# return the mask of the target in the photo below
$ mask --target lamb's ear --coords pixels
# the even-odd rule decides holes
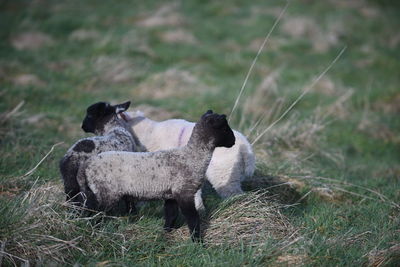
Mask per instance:
[[[127,110],[129,107],[131,103],[132,102],[128,101],[120,104],[114,105],[116,115],[117,114],[118,114]]]
[[[207,112],[203,114],[201,118],[203,118],[208,115],[213,114],[213,111],[212,110],[208,110]]]

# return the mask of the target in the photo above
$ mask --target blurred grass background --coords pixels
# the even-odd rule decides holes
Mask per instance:
[[[161,231],[162,213],[159,203],[153,203],[143,208],[132,224],[127,218],[115,218],[96,227],[70,215],[63,202],[57,162],[74,141],[86,135],[79,128],[87,106],[101,100],[113,102],[132,100],[134,109],[151,110],[155,119],[177,117],[195,121],[207,108],[229,115],[246,74],[261,44],[285,5],[287,1],[138,1],[130,0],[110,1],[0,0],[0,176],[0,239],[5,246],[2,252],[4,265],[20,264],[24,260],[37,264],[61,263],[141,265],[278,265],[395,265],[400,253],[400,222],[399,217],[400,189],[400,90],[399,86],[400,54],[400,7],[397,1],[340,0],[336,1],[292,1],[255,65],[237,109],[231,116],[232,127],[241,131],[252,141],[277,119],[347,45],[346,51],[327,73],[294,108],[290,113],[254,144],[257,160],[257,173],[243,185],[250,191],[263,188],[274,193],[272,202],[286,202],[279,197],[288,194],[290,199],[303,200],[293,206],[276,206],[265,200],[250,205],[246,198],[224,203],[210,190],[205,197],[209,212],[203,219],[209,222],[214,239],[224,238],[211,226],[240,227],[244,208],[247,218],[278,217],[289,235],[278,238],[271,229],[256,237],[256,246],[238,232],[239,243],[201,246],[187,242],[187,233],[177,232],[181,239],[170,241]],[[21,176],[34,167],[54,144],[63,141],[29,177]],[[220,209],[231,212],[238,221],[226,223]],[[280,215],[265,209],[265,204],[280,210]],[[286,184],[270,188],[276,179]]]

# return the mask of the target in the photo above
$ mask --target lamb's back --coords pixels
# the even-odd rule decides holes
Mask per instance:
[[[251,145],[245,136],[238,131],[233,130],[236,140],[235,145],[230,148],[217,147],[214,152],[210,165],[212,169],[210,171],[215,172],[215,176],[219,173],[226,174],[226,169],[230,169],[234,166],[240,166],[240,176],[242,181],[245,177],[249,177],[253,175],[255,170],[255,157]],[[175,148],[179,146],[183,146],[187,144],[192,133],[195,123],[180,119],[171,119],[155,123],[151,136],[151,144],[147,145],[148,151],[156,151],[158,150]]]
[[[165,150],[175,148],[186,145],[189,139],[194,127],[195,123],[189,122],[185,120],[181,119],[172,119],[168,120],[155,123],[153,133],[151,137],[152,143],[147,145],[148,150],[150,151]]]

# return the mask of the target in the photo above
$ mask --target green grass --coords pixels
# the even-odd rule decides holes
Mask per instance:
[[[172,237],[162,232],[162,204],[156,202],[146,205],[132,218],[85,219],[73,216],[64,204],[57,162],[74,141],[85,136],[79,127],[87,106],[101,100],[116,102],[131,99],[135,105],[145,104],[173,112],[182,118],[194,121],[207,109],[229,114],[259,46],[286,2],[282,1],[180,1],[170,4],[160,1],[56,1],[0,0],[0,181],[0,239],[5,248],[0,254],[5,265],[21,264],[23,258],[33,264],[136,265],[195,266],[291,265],[322,266],[351,266],[377,263],[380,259],[384,264],[394,266],[399,258],[400,200],[400,76],[399,5],[389,1],[292,1],[280,24],[272,34],[251,75],[239,106],[231,118],[232,126],[246,134],[251,141],[276,119],[331,62],[345,45],[347,50],[317,85],[277,124],[254,145],[257,158],[257,173],[244,187],[249,190],[270,191],[277,195],[266,201],[256,197],[251,201],[240,198],[222,202],[209,187],[205,198],[208,211],[202,218],[210,226],[209,241],[202,245],[190,243],[184,224]],[[49,44],[39,44],[36,49],[17,49],[13,43],[19,35],[28,32],[45,33],[51,40]],[[183,30],[194,37],[194,42],[169,43],[163,39],[168,31]],[[286,222],[287,236],[279,236],[267,224],[277,216]],[[254,222],[265,224],[265,235],[256,235],[252,241],[245,238]],[[38,163],[54,144],[62,141],[31,176],[21,177]],[[82,29],[96,32],[94,36],[79,41],[70,36]],[[228,226],[232,231],[247,226],[236,238],[220,232]],[[290,181],[295,185],[270,188],[271,180]],[[147,28],[144,22],[156,14],[162,23]],[[265,111],[270,111],[258,127],[250,133],[250,128]],[[286,206],[275,202],[303,198],[298,204]],[[176,81],[187,93],[177,95],[173,88]],[[164,97],[157,99],[155,92],[170,87]],[[277,75],[272,77],[267,87],[260,86],[275,70]],[[31,75],[31,82],[21,81],[21,75]],[[166,75],[170,69],[177,69],[175,77]],[[215,240],[227,238],[226,244],[216,244]],[[278,214],[262,208],[271,205]],[[16,112],[11,112],[22,100],[23,104]],[[233,214],[232,220],[225,221],[226,214]],[[249,224],[242,223],[243,216],[249,220]],[[351,91],[351,97],[342,98]]]

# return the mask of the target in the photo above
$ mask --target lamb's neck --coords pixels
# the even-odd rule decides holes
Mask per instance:
[[[212,142],[203,142],[199,140],[194,140],[191,138],[185,148],[187,150],[191,152],[187,152],[191,154],[194,159],[194,160],[199,161],[197,162],[203,161],[207,162],[207,166],[211,159],[214,151],[215,149],[215,144],[214,146]]]
[[[192,169],[194,169],[196,173],[203,173],[205,174],[208,167],[212,158],[214,149],[210,149],[212,150],[202,147],[199,147],[191,145],[186,145],[183,149],[185,156],[189,163]],[[205,177],[201,176],[198,176],[198,178],[202,179]]]
[[[114,118],[113,118],[108,122],[105,124],[102,133],[99,134],[102,135],[108,135],[113,134],[117,132],[127,132],[125,133],[129,135],[129,131],[128,131],[123,123],[116,117]]]
[[[212,154],[215,148],[216,148],[215,141],[213,137],[208,135],[201,125],[196,124],[194,128],[187,144],[188,147],[193,149],[195,150],[209,152]]]

